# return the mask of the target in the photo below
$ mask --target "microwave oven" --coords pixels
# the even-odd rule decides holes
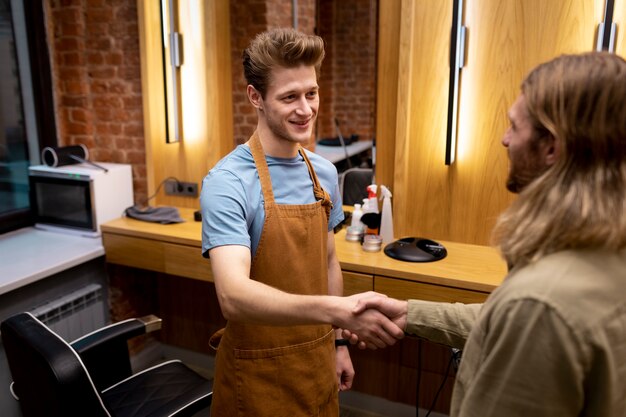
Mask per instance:
[[[123,216],[126,208],[133,205],[133,190],[131,165],[125,164],[99,163],[95,166],[85,163],[58,167],[39,165],[29,167],[29,180],[31,207],[34,217],[36,228],[67,232],[94,237],[100,236],[100,225],[105,222]]]

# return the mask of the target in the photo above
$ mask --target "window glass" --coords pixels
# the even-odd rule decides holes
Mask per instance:
[[[40,164],[40,150],[47,146],[57,146],[56,128],[52,87],[51,69],[46,36],[44,1],[0,0],[0,234],[34,224],[29,199],[28,166]]]
[[[17,59],[15,33],[13,22],[11,4],[10,0],[0,0],[0,214],[29,208],[28,183],[28,177],[29,155],[24,116],[20,78],[20,70]]]

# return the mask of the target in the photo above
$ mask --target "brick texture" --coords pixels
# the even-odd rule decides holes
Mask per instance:
[[[140,56],[136,2],[127,0],[47,0],[46,7],[57,118],[59,145],[84,144],[89,148],[92,160],[133,164],[135,201],[143,201],[147,195],[146,170],[140,71]],[[320,81],[321,108],[318,119],[317,137],[336,137],[334,118],[338,119],[344,136],[358,134],[362,138],[373,138],[375,130],[375,113],[377,0],[298,0],[298,29],[306,33],[317,33],[325,39],[327,52]],[[241,61],[241,52],[257,33],[272,27],[293,26],[292,2],[283,0],[239,0],[230,2],[233,91],[234,144],[244,143],[256,128],[256,115],[247,99]]]
[[[333,137],[337,135],[334,120],[338,120],[342,134],[346,137],[356,133],[362,139],[370,139],[375,136],[376,75],[377,19],[377,0],[319,0],[319,20],[318,33],[326,41],[327,53],[320,82],[321,106],[318,122],[318,137]]]
[[[135,1],[121,0],[50,0],[46,2],[49,42],[57,116],[59,145],[83,144],[88,147],[91,161],[126,163],[133,164],[135,200],[140,201],[146,198],[146,169],[141,88],[141,76],[137,9]]]
[[[324,38],[326,45],[326,55],[320,80],[320,109],[317,125],[317,137],[336,137],[334,119],[338,118],[343,136],[357,134],[363,139],[373,138],[375,130],[376,74],[377,0],[299,0],[297,8],[298,16],[298,29],[306,33],[316,33]],[[245,142],[256,128],[256,115],[246,96],[246,85],[241,64],[242,51],[257,33],[272,27],[293,27],[292,3],[284,0],[239,0],[230,4],[231,17],[234,137],[237,144]]]

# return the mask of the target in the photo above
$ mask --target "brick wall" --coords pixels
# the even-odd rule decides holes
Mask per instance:
[[[256,114],[247,97],[246,90],[246,85],[241,62],[242,52],[257,33],[261,32],[270,28],[281,27],[293,27],[293,10],[291,1],[279,0],[239,0],[230,2],[231,38],[233,93],[233,106],[234,138],[236,144],[245,143],[255,130],[257,122]],[[315,0],[298,0],[298,29],[307,33],[314,33],[316,5]]]
[[[377,4],[377,0],[298,0],[298,29],[306,33],[318,33],[326,41],[326,55],[320,80],[320,108],[317,125],[318,137],[336,137],[334,119],[338,117],[343,135],[357,134],[366,139],[373,138],[375,131]],[[235,142],[239,144],[247,140],[256,127],[256,115],[246,96],[246,86],[241,65],[241,52],[256,34],[269,28],[283,26],[291,27],[293,23],[292,2],[283,0],[242,0],[230,3],[233,70],[233,109]]]
[[[327,54],[320,83],[322,104],[318,122],[318,137],[333,137],[337,135],[334,123],[336,117],[339,121],[342,134],[346,137],[352,134],[358,134],[361,139],[372,139],[375,133],[376,71],[377,24],[377,0],[319,0],[319,21],[318,34],[324,38],[327,44]]]
[[[46,6],[57,118],[59,145],[85,144],[90,151],[92,160],[133,164],[135,201],[144,200],[147,192],[141,85],[140,54],[136,2],[128,0],[47,0]],[[344,137],[356,132],[363,138],[372,138],[375,131],[375,75],[377,0],[298,0],[298,29],[307,33],[318,33],[325,39],[327,56],[323,65],[320,83],[321,104],[317,127],[318,137],[336,136],[333,120],[339,118]],[[256,126],[256,115],[247,98],[241,64],[241,53],[251,39],[259,32],[272,27],[293,26],[292,2],[283,0],[237,0],[230,3],[233,86],[233,116],[235,144],[246,142]]]
[[[83,144],[88,147],[91,161],[128,163],[133,165],[135,201],[146,198],[146,169],[142,106],[139,40],[136,2],[127,0],[47,0],[48,32],[57,119],[59,145]]]
[[[230,2],[231,44],[232,57],[233,109],[234,137],[235,143],[240,144],[246,142],[256,127],[256,113],[246,97],[246,85],[241,64],[242,60],[242,52],[254,36],[267,28],[267,7],[266,0],[241,0]]]

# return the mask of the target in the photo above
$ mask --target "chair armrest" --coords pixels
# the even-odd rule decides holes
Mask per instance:
[[[101,328],[77,339],[70,343],[73,348],[81,355],[101,346],[110,343],[125,342],[130,339],[137,336],[161,329],[162,319],[154,315],[150,315],[138,318],[133,318],[118,322]]]
[[[71,345],[80,356],[84,364],[88,370],[97,389],[102,390],[123,379],[127,378],[132,375],[132,371],[127,340],[160,329],[162,320],[154,315],[150,315],[139,318],[133,318],[109,325],[88,334],[72,342]]]

